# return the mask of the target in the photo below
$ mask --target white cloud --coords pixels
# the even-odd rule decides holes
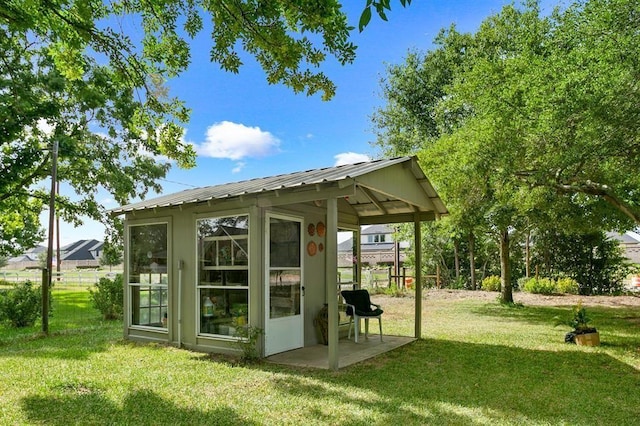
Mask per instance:
[[[241,171],[242,171],[246,164],[245,162],[240,162],[236,163],[236,165],[237,166],[232,169],[232,173],[238,173]]]
[[[351,152],[347,152],[345,153],[341,153],[334,156],[335,160],[336,158],[335,166],[338,166],[348,164],[353,164],[363,162],[371,161],[371,159],[368,155]]]
[[[238,160],[249,157],[264,157],[270,155],[279,151],[280,140],[274,136],[269,132],[261,130],[259,127],[250,127],[240,124],[227,121],[223,121],[210,126],[207,130],[205,142],[199,145],[195,144],[197,154],[202,156],[216,158],[225,158],[233,160]]]

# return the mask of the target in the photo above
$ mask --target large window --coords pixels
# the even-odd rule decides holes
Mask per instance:
[[[248,296],[249,274],[248,241],[249,221],[246,215],[201,219],[197,221],[198,243],[198,276],[197,280],[199,306],[198,311],[200,335],[234,336],[238,327],[244,327],[248,322]]]
[[[168,316],[168,280],[167,257],[168,250],[167,239],[167,230],[168,226],[165,222],[160,224],[137,225],[129,227],[129,283],[131,325],[166,329]]]

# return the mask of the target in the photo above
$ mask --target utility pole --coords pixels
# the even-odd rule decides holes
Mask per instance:
[[[61,264],[60,247],[60,217],[56,211],[56,223],[55,227],[56,231],[56,273],[57,281],[60,281]],[[56,196],[60,195],[60,184],[61,183],[57,182],[56,187]]]
[[[54,139],[51,154],[52,159],[51,182],[51,188],[49,210],[48,246],[46,267],[43,271],[42,298],[42,331],[45,335],[49,335],[49,289],[51,288],[52,276],[53,245],[54,235],[55,211],[55,204],[57,173],[58,141]]]

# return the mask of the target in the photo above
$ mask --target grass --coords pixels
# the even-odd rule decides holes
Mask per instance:
[[[568,308],[528,306],[511,308],[480,300],[425,300],[424,339],[369,361],[335,372],[283,367],[264,362],[242,365],[225,358],[155,345],[124,342],[120,323],[102,323],[75,291],[55,302],[77,312],[85,310],[77,329],[66,332],[59,328],[45,339],[26,329],[19,335],[0,327],[0,424],[132,424],[238,425],[323,424],[342,425],[433,424],[632,425],[640,419],[640,334],[637,310],[626,308],[587,308],[601,332],[602,347],[588,348],[561,343],[566,329],[556,326],[553,317],[568,312]],[[412,334],[411,301],[392,299],[385,310],[385,333]]]

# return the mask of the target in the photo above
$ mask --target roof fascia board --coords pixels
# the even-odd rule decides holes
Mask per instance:
[[[415,221],[415,215],[412,213],[405,213],[401,214],[381,216],[360,216],[360,224],[363,225],[390,224],[393,223],[407,223]],[[436,216],[433,211],[425,212],[424,211],[419,213],[419,221],[432,221],[436,220]]]
[[[423,210],[436,210],[434,203],[421,185],[417,183],[416,179],[410,169],[402,166],[394,166],[386,169],[376,171],[369,174],[358,177],[357,181],[359,185],[381,193],[393,198],[403,201],[410,205],[417,206]]]

